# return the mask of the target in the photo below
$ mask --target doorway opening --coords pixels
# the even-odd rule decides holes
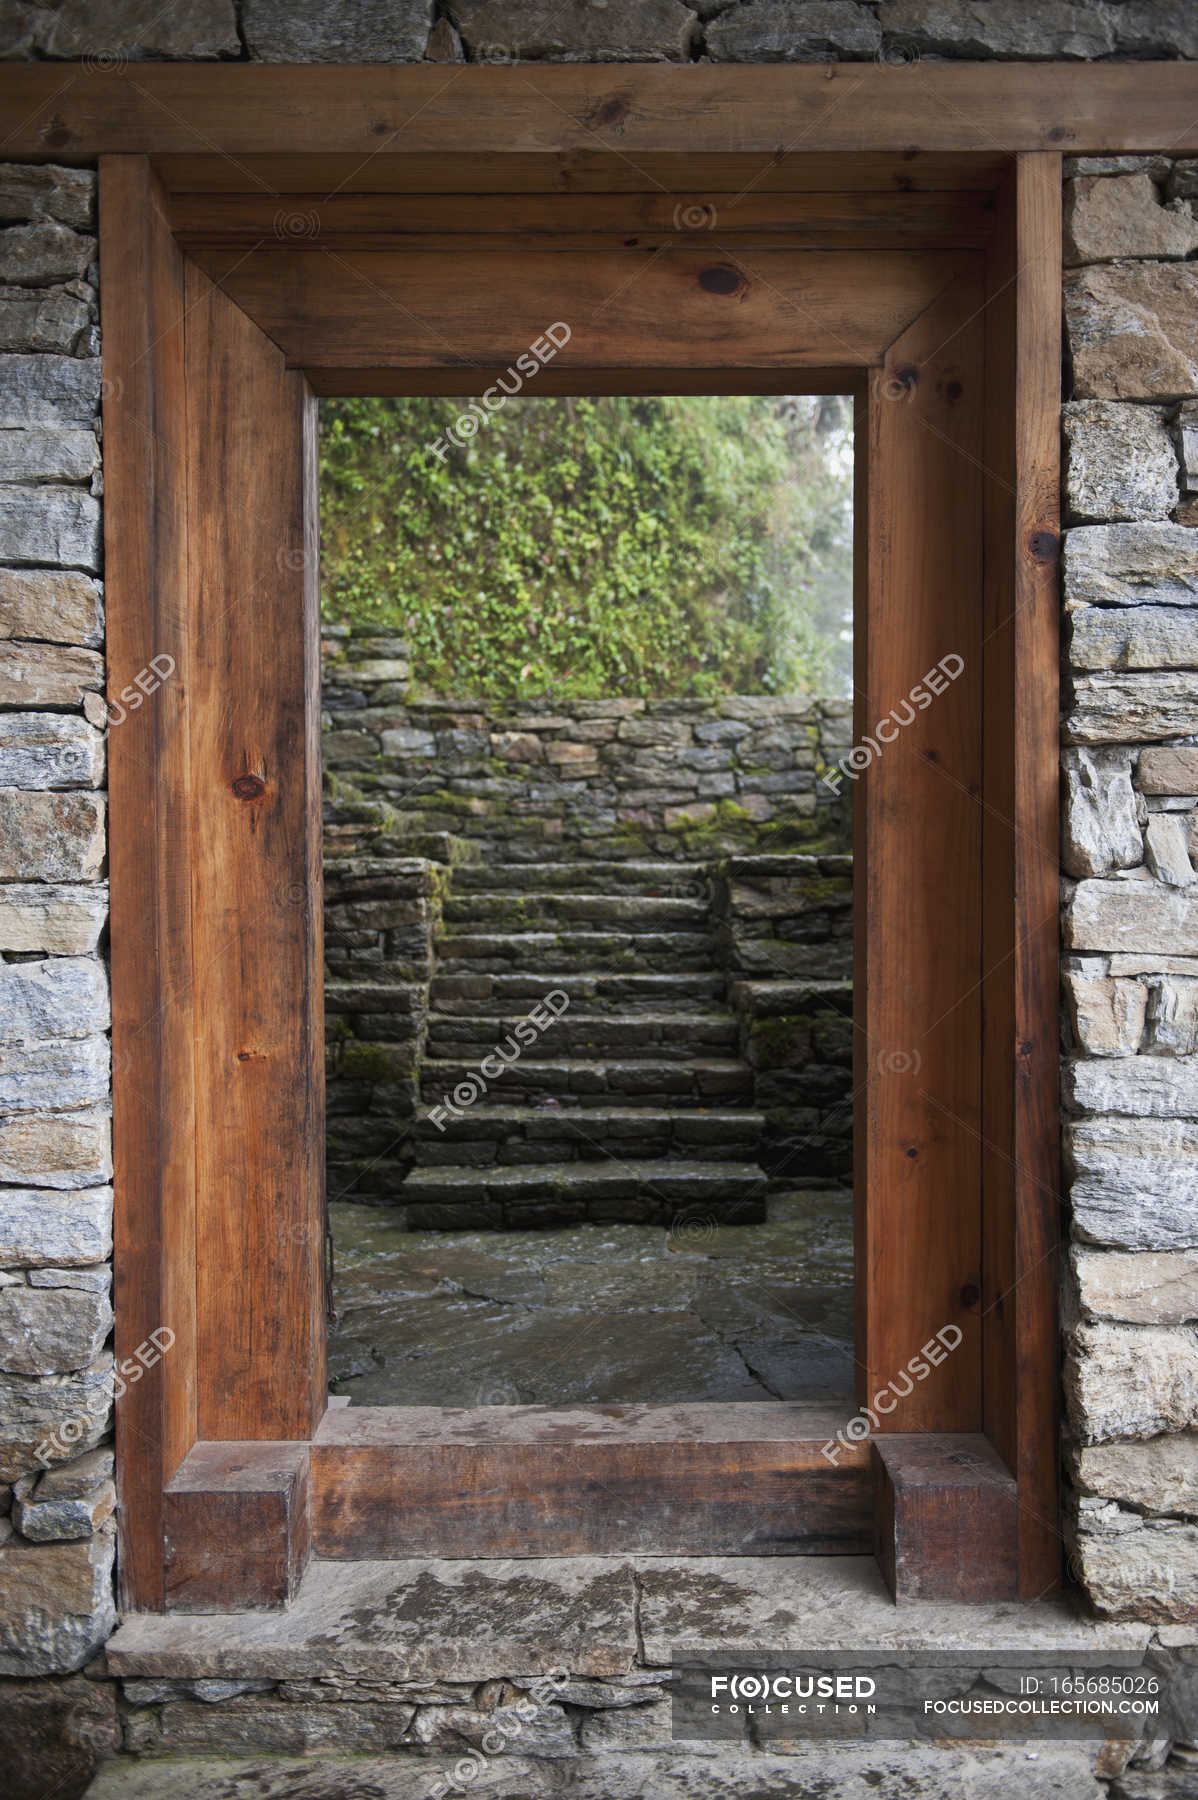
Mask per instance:
[[[327,1179],[334,1275],[330,1391],[351,1406],[451,1407],[793,1401],[854,1411],[852,865],[853,399],[845,394],[512,398],[493,411],[449,397],[322,402],[321,455]]]

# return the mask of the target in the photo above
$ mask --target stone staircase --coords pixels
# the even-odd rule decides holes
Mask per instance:
[[[767,1179],[756,1161],[764,1120],[752,1107],[753,1071],[739,1053],[739,1022],[730,1005],[711,921],[711,872],[708,864],[624,862],[463,865],[455,869],[442,911],[420,1083],[423,1108],[409,1147],[415,1160],[399,1195],[412,1228],[524,1227],[585,1220],[704,1225],[764,1219]]]

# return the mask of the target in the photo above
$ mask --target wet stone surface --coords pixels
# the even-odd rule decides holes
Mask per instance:
[[[849,1397],[852,1389],[852,1200],[848,1189],[784,1191],[770,1200],[768,1222],[738,1226],[695,1221],[668,1232],[655,1226],[586,1224],[541,1232],[408,1232],[375,1207],[338,1203],[330,1207],[336,1253],[336,1323],[329,1348],[331,1389],[360,1405],[481,1405],[793,1400],[819,1402]]]

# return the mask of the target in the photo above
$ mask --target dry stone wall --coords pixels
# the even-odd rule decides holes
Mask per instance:
[[[1198,477],[1193,425],[1198,406],[1198,235],[1191,202],[1198,189],[1198,163],[1139,158],[1079,159],[1066,182],[1066,320],[1073,393],[1065,406],[1065,582],[1067,690],[1063,753],[1066,988],[1065,1148],[1074,1216],[1067,1285],[1066,1383],[1075,1565],[1095,1604],[1106,1613],[1198,1620],[1198,891]]]

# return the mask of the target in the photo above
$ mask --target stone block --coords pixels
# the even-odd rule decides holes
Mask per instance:
[[[84,278],[96,255],[96,239],[57,222],[41,221],[0,228],[0,282],[25,286],[40,287]]]
[[[872,58],[881,48],[882,34],[876,17],[869,7],[854,0],[749,0],[748,4],[721,11],[706,32],[706,47],[713,61],[759,63]]]
[[[0,1553],[0,1674],[33,1676],[77,1670],[90,1660],[111,1632],[116,1622],[112,1586],[115,1539],[111,1524],[84,1541],[32,1545],[13,1537]]]
[[[106,1037],[95,1036],[15,1045],[0,1044],[0,1116],[27,1113],[40,1108],[70,1109],[98,1105],[108,1098],[111,1076],[109,1043]]]
[[[94,432],[76,428],[57,430],[38,428],[23,430],[9,428],[0,431],[0,483],[87,482],[99,466],[99,448]]]
[[[689,57],[696,24],[695,14],[677,0],[611,0],[610,5],[562,8],[551,0],[452,0],[448,14],[458,31],[471,61],[502,61],[552,60],[586,62],[686,61]]]
[[[1198,532],[1172,522],[1145,522],[1075,526],[1065,534],[1063,559],[1065,606],[1198,606]]]
[[[41,1187],[70,1190],[99,1186],[111,1181],[111,1125],[107,1115],[96,1113],[31,1114],[0,1119],[0,1182],[22,1187]]]
[[[103,657],[94,650],[73,645],[8,639],[0,665],[0,706],[33,708],[66,706],[81,707],[88,693],[96,693],[103,687],[105,674]],[[2,785],[24,785],[13,781]]]
[[[1198,666],[1198,612],[1174,607],[1143,606],[1131,608],[1085,608],[1069,614],[1068,656],[1074,668],[1107,670],[1192,669]]]
[[[1145,980],[1148,996],[1144,1049],[1152,1055],[1188,1056],[1198,1052],[1198,978],[1163,973]]]
[[[1109,1323],[1084,1323],[1068,1337],[1065,1361],[1065,1391],[1071,1426],[1079,1441],[1094,1443],[1113,1439],[1150,1438],[1162,1433],[1186,1430],[1198,1425],[1198,1333],[1188,1327],[1139,1326]]]
[[[98,647],[103,643],[102,591],[98,582],[76,571],[0,569],[0,639],[44,640],[49,643]],[[6,652],[0,675],[7,675],[10,658]],[[102,665],[94,686],[102,685]],[[25,704],[29,702],[4,700],[3,704]]]
[[[57,8],[36,13],[36,48],[46,57],[76,61],[90,57],[138,60],[147,58],[185,61],[237,57],[240,51],[232,0],[189,0],[188,6],[162,8],[150,0],[107,0],[102,9],[90,4],[90,0],[62,0]]]
[[[1188,202],[1178,199],[1163,204],[1157,187],[1147,169],[1112,178],[1084,177],[1066,181],[1064,199],[1064,259],[1067,266],[1121,259],[1147,258],[1184,259],[1198,247],[1198,223]]]
[[[74,1372],[89,1366],[99,1354],[112,1328],[113,1313],[106,1295],[70,1290],[10,1286],[0,1289],[0,1369],[11,1374],[40,1375]]]
[[[91,427],[99,407],[101,375],[100,360],[62,356],[13,354],[0,356],[0,427],[79,426]]]
[[[1195,722],[1195,682],[1191,671],[1124,672],[1098,672],[1073,677],[1063,729],[1066,742],[1088,744],[1144,742],[1190,734]]]
[[[1104,1319],[1138,1324],[1181,1325],[1198,1320],[1198,1252],[1151,1252],[1139,1253],[1091,1250],[1074,1245],[1071,1258],[1079,1303],[1087,1319]]]
[[[104,796],[88,792],[56,793],[0,789],[0,880],[26,882],[31,879],[55,882],[75,882],[93,879],[102,872],[106,848]]]
[[[1138,866],[1144,851],[1131,781],[1132,754],[1127,751],[1068,749],[1062,755],[1064,786],[1062,821],[1062,857],[1066,873],[1079,879],[1107,874],[1114,869]]]
[[[1064,0],[1005,0],[1001,8],[981,7],[969,0],[884,0],[877,15],[885,37],[922,54],[982,60],[1001,59],[1024,60],[1094,58],[1109,55],[1114,47],[1114,26],[1105,10]]]
[[[1145,1519],[1110,1502],[1083,1499],[1079,1506],[1075,1546],[1071,1561],[1098,1616],[1160,1622],[1198,1620],[1198,1527],[1171,1521]]]
[[[73,1191],[31,1188],[0,1187],[0,1267],[85,1266],[102,1262],[112,1254],[112,1188],[103,1186]]]
[[[1080,971],[1067,971],[1064,978],[1071,1025],[1076,1045],[1088,1055],[1102,1057],[1134,1055],[1140,1047],[1147,1009],[1147,988],[1137,980],[1117,980]]]
[[[0,163],[0,221],[8,223],[50,219],[82,230],[95,225],[97,175],[93,169],[77,169],[59,165]]]
[[[1146,1441],[1081,1447],[1073,1453],[1071,1471],[1075,1484],[1084,1494],[1115,1500],[1132,1509],[1158,1514],[1198,1514],[1198,1434],[1188,1432],[1160,1436]]]
[[[1128,1117],[1177,1118],[1198,1119],[1198,1058],[1171,1058],[1135,1056],[1109,1060],[1069,1060],[1063,1071],[1062,1092],[1066,1103],[1082,1112],[1094,1114],[1113,1113]]]
[[[0,352],[40,352],[72,355],[79,349],[93,321],[93,306],[70,289],[82,284],[35,289],[0,284]]]
[[[18,1484],[13,1513],[14,1522],[21,1535],[33,1543],[87,1539],[105,1523],[115,1510],[116,1494],[112,1476],[113,1452],[104,1449],[91,1452],[74,1462],[48,1471],[31,1486],[32,1477]]]
[[[1173,955],[1198,955],[1198,900],[1188,888],[1171,888],[1149,879],[1082,880],[1066,901],[1063,919],[1063,934],[1066,947],[1074,951],[1147,953],[1154,949]]]
[[[341,64],[418,62],[423,58],[433,22],[433,0],[359,0],[351,7],[338,0],[243,0],[242,23],[251,60],[273,63],[330,63]]]
[[[43,952],[59,955],[86,954],[95,950],[108,917],[108,885],[56,885],[12,882],[0,885],[0,951],[24,953]]]
[[[104,737],[81,717],[51,713],[0,713],[0,788],[50,789],[99,787],[103,783],[105,771]],[[0,690],[5,683],[0,675]]]
[[[1085,1241],[1136,1250],[1177,1250],[1198,1248],[1198,1190],[1192,1176],[1198,1152],[1198,1125],[1184,1119],[1099,1116],[1065,1122],[1064,1135],[1065,1160],[1071,1177],[1071,1198],[1075,1231]]]
[[[1160,409],[1119,404],[1106,398],[1085,398],[1065,404],[1062,414],[1065,443],[1064,494],[1070,520],[1165,520],[1178,501],[1178,464],[1172,439]]]
[[[1165,884],[1182,888],[1187,887],[1196,879],[1187,848],[1188,824],[1183,815],[1171,812],[1153,812],[1149,817],[1145,830],[1145,860],[1150,873]]]
[[[92,495],[71,487],[6,485],[0,488],[0,555],[5,561],[20,564],[54,563],[96,571],[101,565],[100,505]]]
[[[43,961],[0,964],[0,1036],[10,1047],[37,1039],[82,1037],[107,1030],[110,1022],[107,976],[103,965],[94,958],[62,958]]]
[[[1074,373],[1074,391],[1079,400],[1169,400],[1198,393],[1198,267],[1192,263],[1143,262],[1094,266],[1067,274],[1065,280],[1065,320]]]
[[[1198,746],[1148,747],[1140,753],[1136,770],[1135,785],[1142,792],[1149,795],[1186,796],[1198,795]]]

